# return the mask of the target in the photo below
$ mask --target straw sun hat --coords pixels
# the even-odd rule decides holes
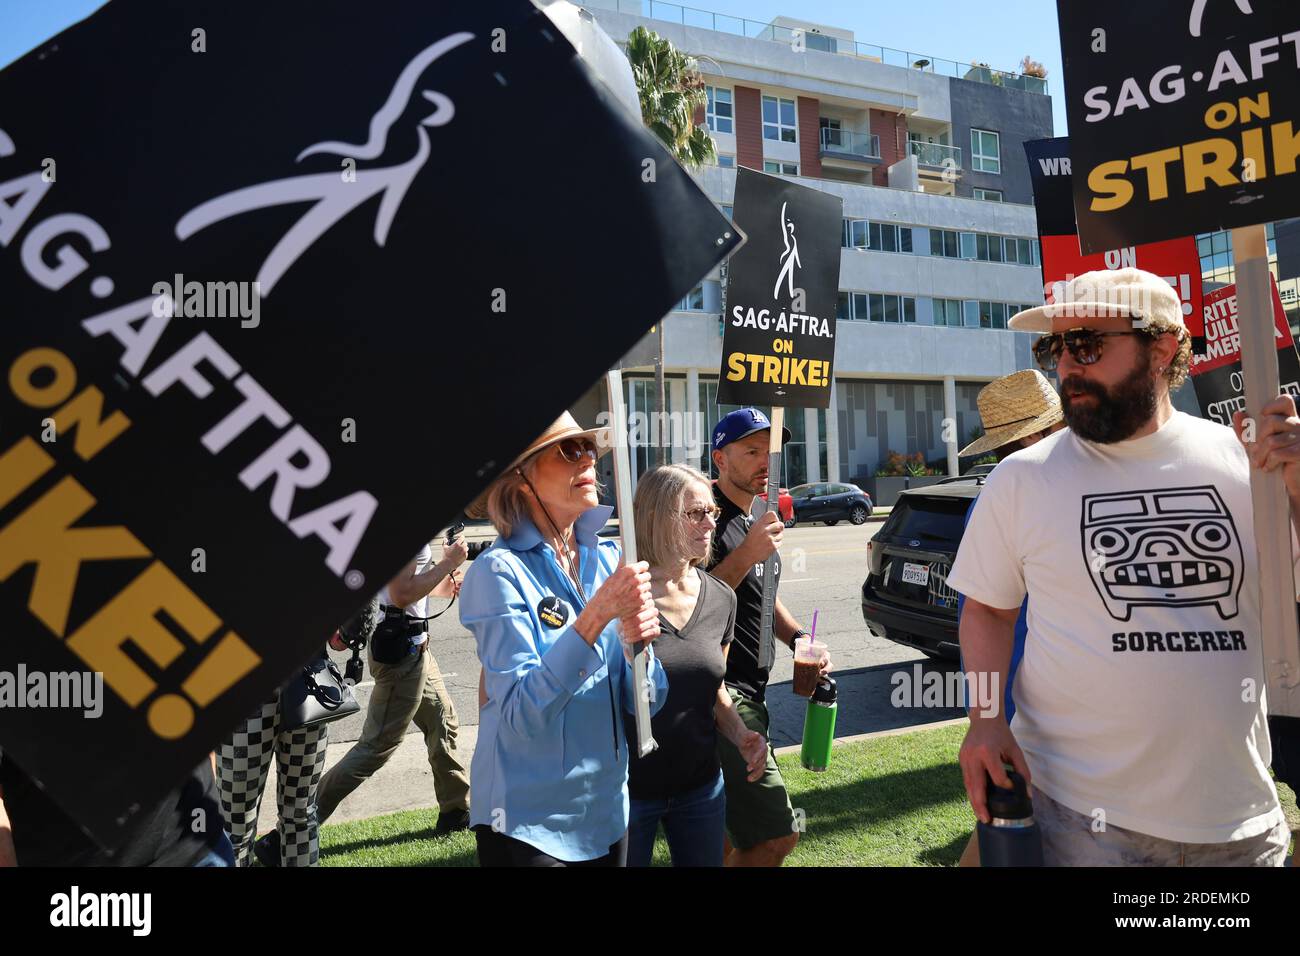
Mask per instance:
[[[613,448],[611,430],[606,427],[582,429],[569,412],[565,411],[500,473],[506,474],[535,453],[568,438],[588,438],[596,444],[598,458],[602,457]],[[487,500],[495,479],[465,508],[465,513],[469,518],[482,519],[487,517]]]
[[[1030,369],[1016,372],[995,380],[981,390],[977,397],[977,405],[985,434],[959,452],[959,457],[987,452],[1050,427],[1063,419],[1062,407],[1057,392],[1046,378],[1036,370]]]

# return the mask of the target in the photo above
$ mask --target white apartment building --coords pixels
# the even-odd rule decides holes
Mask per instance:
[[[716,141],[720,161],[695,174],[705,192],[730,215],[737,164],[793,177],[803,185],[842,196],[844,220],[833,399],[829,410],[787,408],[785,421],[794,434],[784,459],[783,485],[850,480],[866,487],[889,452],[921,453],[928,461],[956,466],[956,452],[979,423],[975,395],[991,379],[1030,366],[1033,336],[1005,329],[1013,311],[1043,301],[1032,193],[1022,142],[1053,135],[1051,103],[1044,80],[860,43],[846,30],[782,17],[766,24],[650,0],[588,0],[582,4],[619,43],[637,26],[646,26],[696,58],[708,84],[708,107],[701,116]],[[721,413],[715,401],[722,340],[722,285],[715,271],[664,319],[667,410],[690,422],[703,420],[703,435],[674,435],[672,458],[709,470],[707,435]],[[631,413],[654,410],[657,337],[651,333],[622,362]],[[580,420],[593,421],[605,404],[602,383],[573,408]],[[644,447],[634,457],[638,474],[653,459]],[[958,423],[951,442],[944,442],[943,420]]]

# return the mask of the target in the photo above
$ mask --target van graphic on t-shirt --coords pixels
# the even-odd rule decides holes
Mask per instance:
[[[1241,542],[1230,512],[1215,486],[1202,486],[1082,496],[1081,540],[1084,559],[1094,585],[1112,618],[1129,622],[1133,608],[1144,606],[1167,607],[1213,605],[1224,620],[1236,617],[1244,564]]]

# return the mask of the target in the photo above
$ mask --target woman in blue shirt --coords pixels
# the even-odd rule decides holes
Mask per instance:
[[[659,627],[646,563],[620,567],[618,542],[596,537],[612,510],[598,504],[595,462],[611,446],[605,429],[582,430],[566,412],[466,512],[472,516],[487,515],[500,534],[497,542],[474,561],[461,587],[461,623],[475,635],[486,695],[471,770],[472,793],[471,818],[481,865],[626,865],[628,818],[628,748],[624,740],[623,715],[634,710],[630,645],[658,637]],[[666,674],[648,650],[648,675],[655,689],[650,711],[657,712],[667,694]]]

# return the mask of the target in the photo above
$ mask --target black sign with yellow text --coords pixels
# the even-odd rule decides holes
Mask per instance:
[[[1073,161],[1076,216],[1082,251],[1086,254],[1216,230],[1258,224],[1300,213],[1300,3],[1284,0],[1057,0]]]
[[[721,367],[717,400],[721,404],[787,406],[811,408],[829,408],[833,372],[837,298],[840,268],[841,198],[742,167],[737,169],[734,209],[734,221],[748,239],[729,261]]]
[[[296,2],[116,0],[0,72],[0,673],[0,748],[104,845],[119,844],[137,812],[182,779],[515,456],[739,242],[732,226],[629,108],[618,102],[545,15],[526,0],[473,4],[382,3],[359,10],[350,0]],[[70,695],[86,672],[102,675],[102,713],[76,706]],[[547,160],[578,142],[583,163]]]

